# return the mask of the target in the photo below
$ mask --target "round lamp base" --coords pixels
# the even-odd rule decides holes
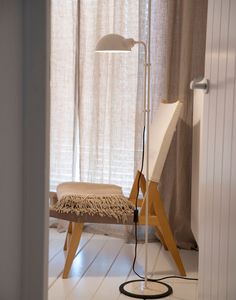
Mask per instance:
[[[171,287],[165,283],[159,282],[147,281],[147,285],[145,288],[145,281],[143,280],[131,280],[133,281],[128,281],[120,285],[119,289],[121,293],[122,293],[127,296],[140,299],[154,299],[163,298],[169,296],[173,292]]]

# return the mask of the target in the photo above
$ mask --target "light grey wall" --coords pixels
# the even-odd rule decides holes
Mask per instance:
[[[23,26],[24,38],[23,36],[24,48],[23,59],[24,63],[23,104],[24,108],[23,113],[23,158],[24,162],[23,171],[23,192],[24,198],[23,221],[23,249],[22,264],[23,282],[22,299],[27,300],[41,300],[46,299],[48,278],[47,274],[48,242],[47,244],[48,222],[48,212],[49,170],[48,166],[49,154],[49,122],[48,85],[49,81],[48,74],[49,59],[48,42],[48,21],[47,16],[49,12],[48,6],[49,0],[24,0],[23,21]]]
[[[47,93],[48,74],[47,61],[48,57],[47,42],[47,27],[48,0],[0,0],[0,172],[0,300],[43,300],[47,298],[47,237],[48,203],[47,197],[48,189],[48,129],[49,109]]]
[[[0,299],[19,299],[20,290],[21,266],[21,232],[23,195],[22,194],[22,139],[23,135],[22,126],[22,48],[22,3],[18,0],[1,0],[0,3]]]

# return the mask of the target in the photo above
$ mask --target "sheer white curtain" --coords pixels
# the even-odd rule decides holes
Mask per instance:
[[[50,153],[50,186],[51,190],[55,190],[58,183],[65,181],[71,181],[73,177],[74,145],[75,131],[75,81],[76,67],[75,62],[77,45],[76,38],[77,0],[53,0],[51,3],[51,51],[50,70],[51,74],[50,83],[51,109]]]
[[[120,54],[109,54],[95,53],[96,42],[104,35],[113,32],[136,39],[145,38],[146,30],[147,13],[146,1],[88,0],[52,0],[51,10],[52,14],[51,53],[51,189],[55,189],[56,185],[63,181],[75,180],[79,181],[113,183],[122,186],[125,193],[129,193],[135,171],[140,166],[142,126],[143,119],[142,106],[143,61],[142,50],[136,47],[130,53]],[[140,26],[140,19],[145,26]]]
[[[109,0],[89,1],[80,1],[80,22],[79,45],[80,52],[79,73],[79,141],[79,152],[80,166],[77,170],[76,177],[82,181],[97,182],[108,182],[121,185],[126,192],[132,184],[135,163],[134,159],[135,151],[139,151],[139,148],[135,149],[135,140],[136,132],[135,128],[136,118],[137,89],[138,67],[138,48],[130,53],[120,54],[113,54],[95,53],[94,49],[98,40],[104,35],[110,33],[115,32],[125,36],[131,36],[138,40],[139,34],[139,6],[138,1],[113,1]]]

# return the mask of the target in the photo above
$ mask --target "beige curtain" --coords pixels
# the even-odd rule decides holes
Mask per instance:
[[[193,94],[189,87],[190,82],[194,77],[204,76],[204,65],[207,9],[207,0],[160,0],[158,1],[153,1],[154,6],[152,12],[152,51],[158,51],[157,73],[158,79],[158,85],[152,87],[152,95],[159,99],[166,99],[169,101],[175,101],[179,98],[183,103],[183,112],[178,126],[177,131],[172,143],[164,169],[159,187],[164,202],[169,215],[170,223],[179,246],[185,248],[195,247],[195,241],[191,231],[190,221],[191,205],[191,178],[192,132]]]

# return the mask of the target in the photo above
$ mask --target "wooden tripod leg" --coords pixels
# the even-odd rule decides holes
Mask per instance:
[[[158,239],[160,239],[161,242],[165,250],[169,250],[168,249],[164,240],[163,234],[162,233],[159,228],[159,225],[155,227],[156,231],[156,235]]]
[[[155,182],[151,182],[150,187],[150,197],[152,200],[154,210],[158,218],[160,225],[161,233],[162,231],[164,241],[174,260],[179,271],[182,276],[186,276],[185,268],[184,267],[176,245],[167,217],[165,212],[164,207],[160,198],[160,195],[157,189],[157,185]]]
[[[139,191],[139,189],[140,187],[143,195],[145,194],[146,186],[146,181],[144,175],[139,172],[141,171],[137,171],[134,182],[132,186],[132,188],[129,196],[129,200],[135,204],[136,200],[136,196],[137,198]],[[142,206],[139,204],[143,202],[142,201],[138,200],[138,206]],[[140,179],[140,183],[139,181]]]
[[[70,242],[67,256],[64,268],[63,274],[62,278],[67,278],[75,255],[79,244],[83,228],[83,223],[73,223],[72,227],[72,234]]]
[[[69,222],[68,228],[66,236],[63,250],[66,251],[69,243],[70,243],[71,236],[72,232],[72,222]]]

